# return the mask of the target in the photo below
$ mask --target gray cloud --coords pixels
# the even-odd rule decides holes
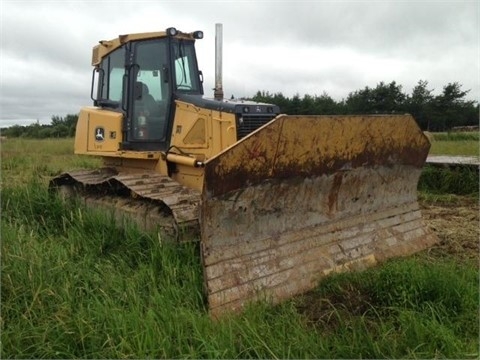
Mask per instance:
[[[479,4],[474,1],[259,1],[137,1],[133,2],[89,1],[36,2],[19,0],[2,2],[1,35],[1,78],[0,125],[38,119],[47,123],[52,116],[78,112],[81,106],[90,105],[91,49],[100,39],[111,39],[121,34],[162,30],[170,25],[186,31],[202,29],[207,36],[197,44],[199,61],[205,77],[205,90],[210,96],[214,81],[214,23],[224,23],[224,82],[226,95],[251,96],[258,90],[283,93],[287,96],[326,93],[338,99],[345,97],[352,91],[384,81],[395,81],[409,91],[420,79],[427,80],[437,94],[449,82],[458,81],[467,89],[471,89],[470,98],[477,100],[480,94],[479,77]]]

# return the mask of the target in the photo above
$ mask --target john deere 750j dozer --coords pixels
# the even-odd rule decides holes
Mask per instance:
[[[204,36],[202,32],[185,33],[169,28],[164,32],[123,35],[110,41],[102,41],[93,48],[92,106],[81,109],[76,130],[75,153],[99,156],[104,159],[105,167],[96,170],[67,172],[52,180],[51,187],[74,190],[84,196],[87,205],[112,205],[116,216],[128,215],[145,228],[161,227],[178,235],[182,228],[199,230],[206,288],[211,311],[214,316],[226,310],[241,309],[247,301],[266,298],[276,302],[314,287],[320,278],[330,272],[361,268],[390,257],[410,254],[434,243],[436,238],[423,223],[417,201],[416,187],[430,144],[410,115],[326,116],[284,116],[276,105],[242,101],[224,100],[221,85],[221,66],[217,66],[215,99],[203,98],[202,73],[198,70],[194,42]],[[221,65],[221,26],[217,25],[217,64]]]

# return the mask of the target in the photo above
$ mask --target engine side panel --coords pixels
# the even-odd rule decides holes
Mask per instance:
[[[119,151],[121,140],[122,142],[122,123],[123,117],[122,113],[102,109],[94,107],[85,107],[81,109],[77,123],[75,141],[75,154],[93,154],[110,153]]]

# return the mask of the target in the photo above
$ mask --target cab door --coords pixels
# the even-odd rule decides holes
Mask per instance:
[[[130,66],[129,77],[130,98],[128,103],[126,141],[130,150],[167,150],[167,143],[168,121],[170,113],[170,107],[172,99],[169,83],[169,68],[167,39],[154,39],[133,43],[134,63]]]

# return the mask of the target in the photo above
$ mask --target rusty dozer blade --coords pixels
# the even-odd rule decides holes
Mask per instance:
[[[438,239],[423,223],[417,199],[417,183],[429,150],[430,144],[410,115],[336,116],[291,116],[281,115],[206,163],[200,216],[203,261],[210,308],[213,317],[225,311],[241,309],[248,301],[262,299],[277,302],[313,288],[323,276],[333,271],[360,269],[391,257],[411,254],[434,244]]]

